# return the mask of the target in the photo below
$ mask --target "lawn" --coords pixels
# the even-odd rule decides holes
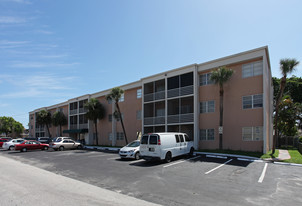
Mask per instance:
[[[262,159],[275,158],[279,156],[279,151],[280,150],[276,149],[274,154],[272,154],[272,150],[271,150],[267,153],[262,155],[260,158]]]
[[[301,164],[302,164],[302,156],[300,152],[296,149],[289,149],[288,151],[291,157],[292,158],[288,160],[284,160],[284,162],[292,163]]]

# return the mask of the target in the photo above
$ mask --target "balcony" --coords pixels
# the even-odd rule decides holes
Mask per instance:
[[[88,129],[88,123],[84,123],[86,124],[79,124],[79,129]]]
[[[87,111],[87,109],[83,108],[79,108],[79,113],[86,113]]]
[[[74,125],[70,125],[70,130],[77,129],[78,129],[78,125],[76,124],[72,124]]]
[[[186,113],[188,114],[173,115],[169,115],[167,121],[168,124],[181,123],[195,122],[194,121],[194,114],[192,113]]]
[[[161,92],[157,92],[144,95],[144,102],[156,101],[157,100],[165,99],[165,91],[159,91]]]
[[[144,118],[144,125],[161,125],[165,124],[165,118],[164,116],[161,116],[157,117],[152,117]]]
[[[78,113],[78,109],[73,109],[75,110],[70,110],[69,115],[73,115]]]
[[[191,86],[182,87],[174,89],[168,90],[168,98],[178,97],[179,96],[183,96],[190,95],[194,93],[194,89],[193,85],[189,85]]]

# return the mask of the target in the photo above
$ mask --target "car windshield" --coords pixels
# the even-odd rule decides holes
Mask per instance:
[[[126,146],[129,147],[136,147],[140,146],[140,142],[139,141],[135,141],[130,143]]]
[[[63,140],[61,138],[57,138],[54,142],[61,142]]]

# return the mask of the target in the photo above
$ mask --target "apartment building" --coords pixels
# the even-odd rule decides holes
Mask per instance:
[[[156,74],[122,86],[117,85],[125,91],[119,103],[129,141],[136,139],[138,133],[163,132],[185,132],[194,139],[195,149],[217,149],[219,145],[219,132],[223,133],[223,149],[267,152],[272,146],[272,136],[273,90],[268,47],[262,47],[200,64],[194,64]],[[114,105],[104,98],[112,89],[108,89],[97,93],[84,95],[50,107],[40,108],[29,113],[30,120],[29,125],[31,136],[59,136],[58,128],[51,126],[50,134],[43,128],[35,123],[35,118],[38,111],[45,109],[51,112],[62,110],[68,119],[68,124],[64,128],[64,136],[68,135],[77,139],[85,139],[87,144],[95,143],[94,125],[85,116],[84,104],[91,98],[96,98],[105,106],[107,116],[98,122],[98,139],[100,145],[116,145],[121,146],[125,144],[123,131],[120,123],[112,115],[115,110]],[[221,66],[225,66],[235,71],[231,78],[224,86],[224,124],[223,129],[219,129],[219,87],[212,82],[210,78],[212,71]]]

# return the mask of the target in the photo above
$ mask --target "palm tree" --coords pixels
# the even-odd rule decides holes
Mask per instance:
[[[87,109],[86,117],[90,120],[92,120],[94,124],[96,137],[96,145],[98,145],[98,137],[97,124],[97,120],[100,120],[104,118],[105,116],[105,109],[103,105],[96,99],[95,98],[91,98],[84,106],[85,109]]]
[[[281,79],[280,84],[280,89],[277,97],[275,109],[274,124],[275,128],[275,132],[273,137],[273,141],[272,154],[276,153],[275,152],[276,145],[276,141],[279,135],[278,132],[278,124],[279,108],[282,98],[283,94],[286,84],[287,75],[294,71],[296,66],[299,64],[299,63],[300,62],[295,59],[291,59],[287,58],[285,59],[281,59],[280,62],[280,69],[283,76]]]
[[[109,101],[114,101],[115,105],[117,109],[117,112],[114,113],[116,114],[118,118],[121,122],[122,127],[125,138],[126,144],[128,144],[127,136],[126,133],[125,128],[123,123],[123,119],[121,115],[121,111],[120,110],[119,105],[118,103],[121,97],[124,92],[121,88],[117,87],[116,87],[112,89],[110,93],[106,96],[106,99]]]
[[[224,90],[223,86],[231,77],[234,71],[224,66],[223,67],[219,67],[218,69],[213,71],[211,75],[211,80],[215,82],[214,83],[219,85],[220,104],[220,116],[219,125],[222,129],[223,127],[223,100]],[[219,132],[219,148],[220,150],[223,149],[223,137],[222,132]]]
[[[57,127],[58,125],[60,128],[60,136],[62,136],[62,126],[66,125],[67,123],[67,119],[63,112],[57,111],[53,114],[52,121],[53,125]]]
[[[42,110],[38,112],[37,115],[36,121],[39,125],[44,126],[46,126],[48,133],[49,137],[51,137],[51,135],[49,131],[49,125],[50,125],[52,121],[51,114],[49,111],[45,110]]]

